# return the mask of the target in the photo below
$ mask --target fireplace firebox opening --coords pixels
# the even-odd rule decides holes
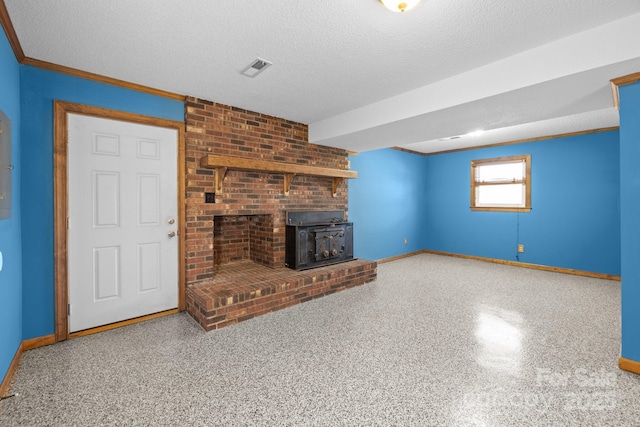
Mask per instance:
[[[275,265],[273,245],[274,241],[273,216],[267,214],[259,215],[227,215],[214,217],[214,267],[242,261],[250,261],[273,268]]]

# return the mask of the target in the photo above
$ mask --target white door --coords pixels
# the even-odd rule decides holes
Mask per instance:
[[[68,239],[69,331],[74,332],[174,308],[178,306],[177,168],[177,146],[178,136],[176,130],[69,113],[68,120]]]

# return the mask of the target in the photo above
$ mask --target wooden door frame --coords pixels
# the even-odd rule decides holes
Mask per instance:
[[[185,284],[185,179],[185,136],[184,123],[172,120],[164,119],[56,100],[54,104],[54,251],[55,315],[55,342],[69,339],[68,312],[69,295],[68,272],[68,232],[67,228],[68,206],[68,114],[77,114],[172,129],[177,130],[177,163],[178,181],[177,185],[178,207],[178,311],[185,310],[186,291]],[[130,321],[114,323],[112,327],[123,326],[118,323],[126,324],[133,323]],[[109,329],[104,327],[97,327],[95,331]],[[142,316],[141,321],[147,316]]]

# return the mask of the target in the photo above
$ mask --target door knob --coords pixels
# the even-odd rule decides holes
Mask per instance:
[[[167,224],[173,224],[175,223],[175,219],[173,218],[169,218],[167,222],[169,223]]]
[[[171,237],[175,237],[176,233],[176,232],[172,230],[173,231],[169,231],[168,234],[168,235],[171,239]]]

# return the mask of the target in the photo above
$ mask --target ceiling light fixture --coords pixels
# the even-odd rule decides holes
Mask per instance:
[[[477,137],[481,136],[484,132],[484,130],[475,130],[477,131],[473,131],[466,134],[465,136],[473,137]]]
[[[386,8],[392,11],[397,12],[403,12],[411,9],[418,4],[420,0],[379,0]]]

